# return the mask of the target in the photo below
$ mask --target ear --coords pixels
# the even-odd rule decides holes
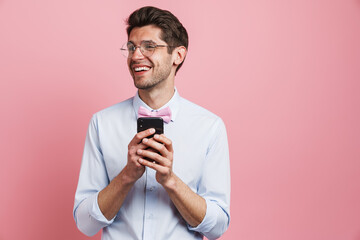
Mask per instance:
[[[177,66],[181,64],[184,60],[186,56],[187,52],[186,48],[184,46],[180,46],[175,49],[174,49],[173,53],[174,59],[174,65]]]

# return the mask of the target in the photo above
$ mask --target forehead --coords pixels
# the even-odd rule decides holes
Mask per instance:
[[[153,41],[157,43],[161,43],[159,42],[165,43],[160,38],[162,31],[160,28],[153,25],[149,25],[141,27],[136,27],[131,30],[128,41],[130,41],[134,43],[135,44],[139,44],[143,41],[149,40]]]

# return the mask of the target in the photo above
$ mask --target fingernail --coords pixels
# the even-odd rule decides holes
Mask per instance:
[[[138,154],[141,154],[142,152],[141,148],[140,150],[139,148],[137,151]]]
[[[158,133],[157,135],[156,133],[154,136],[155,139],[158,139],[159,137]]]
[[[155,133],[155,129],[153,128],[151,128],[150,131],[150,133]]]
[[[147,137],[146,139],[145,137],[142,141],[145,143],[148,141]]]

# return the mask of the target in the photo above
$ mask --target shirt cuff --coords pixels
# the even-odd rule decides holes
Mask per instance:
[[[99,207],[98,202],[98,196],[99,192],[90,197],[88,207],[88,211],[91,216],[98,221],[106,225],[110,225],[114,220],[116,216],[110,220],[107,220],[105,216],[102,213]]]
[[[216,224],[217,214],[217,207],[216,203],[209,201],[211,200],[205,199],[206,203],[206,212],[205,216],[203,220],[199,225],[195,227],[190,227],[192,226],[188,225],[189,230],[205,233],[203,232],[210,232]]]

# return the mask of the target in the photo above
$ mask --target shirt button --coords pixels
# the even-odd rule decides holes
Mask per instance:
[[[154,187],[150,187],[150,189],[148,190],[152,191],[156,188]]]

